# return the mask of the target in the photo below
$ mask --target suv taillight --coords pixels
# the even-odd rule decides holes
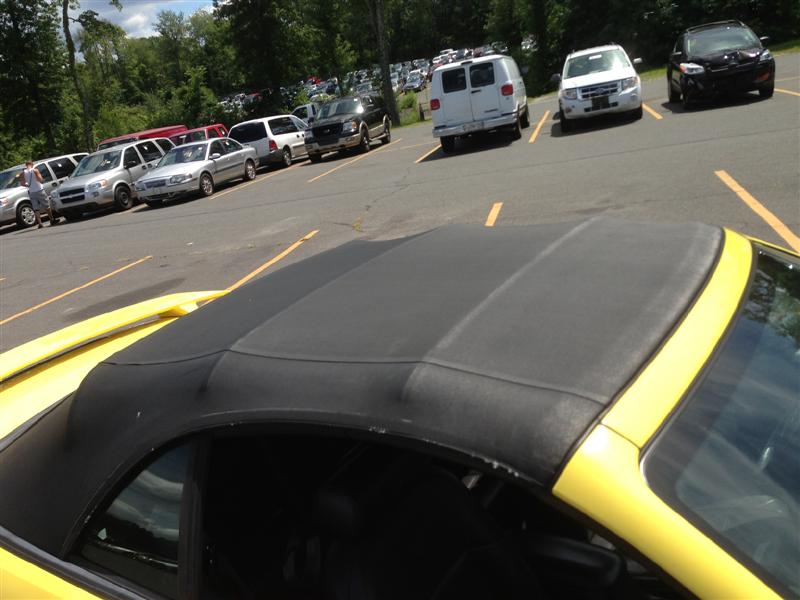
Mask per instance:
[[[432,110],[438,110],[440,107],[440,103],[439,99],[431,99],[430,104],[431,111]]]
[[[509,96],[513,94],[514,90],[513,85],[511,84],[506,84],[501,87],[501,94],[504,96]]]
[[[269,142],[269,150],[272,151],[276,151],[278,148],[276,143],[274,140],[270,139]]]

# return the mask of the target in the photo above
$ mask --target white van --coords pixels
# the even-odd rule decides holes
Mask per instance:
[[[431,87],[430,100],[434,137],[440,138],[443,151],[450,152],[454,149],[456,138],[477,132],[498,129],[508,129],[516,140],[521,137],[521,129],[530,126],[525,85],[516,62],[508,56],[492,55],[443,66],[434,71]]]
[[[256,151],[260,166],[271,164],[282,164],[289,167],[294,159],[306,156],[305,137],[306,123],[294,115],[279,115],[266,118],[261,118],[237,124],[230,129],[228,136],[246,147],[253,147]]]

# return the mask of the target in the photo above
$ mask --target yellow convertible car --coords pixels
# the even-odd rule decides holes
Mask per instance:
[[[800,260],[790,253],[713,226],[632,223],[595,218],[577,223],[498,228],[452,226],[400,240],[348,243],[272,274],[231,293],[192,293],[164,297],[102,315],[4,353],[0,359],[0,597],[7,598],[232,598],[366,600],[763,598],[798,597],[800,585]]]

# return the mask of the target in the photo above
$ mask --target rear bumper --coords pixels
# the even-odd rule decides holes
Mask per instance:
[[[308,153],[314,154],[354,148],[360,145],[362,133],[358,132],[354,134],[333,139],[314,140],[306,143],[305,146]]]
[[[682,93],[688,92],[694,96],[712,96],[730,93],[751,91],[766,87],[774,84],[775,74],[775,66],[774,61],[768,61],[763,64],[757,64],[746,68],[715,73],[708,71],[700,75],[681,75],[681,81]]]
[[[627,112],[639,108],[642,102],[641,93],[641,86],[637,86],[608,96],[608,107],[596,108],[593,104],[592,99],[582,99],[570,100],[562,98],[560,101],[561,108],[570,120],[582,118],[588,118],[604,114],[609,114]]]
[[[517,117],[515,113],[508,113],[510,114],[501,115],[497,117],[480,121],[474,121],[452,126],[435,126],[433,130],[433,136],[437,138],[455,136],[461,136],[483,131],[486,131],[500,127],[512,125],[516,122]]]
[[[271,151],[267,154],[263,156],[258,157],[259,166],[263,166],[267,165],[280,163],[283,162],[283,155],[282,150],[276,149]]]

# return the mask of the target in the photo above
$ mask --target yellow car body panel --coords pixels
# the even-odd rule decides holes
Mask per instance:
[[[88,600],[100,598],[78,587],[43,569],[5,550],[0,547],[0,600]]]
[[[673,412],[713,353],[734,318],[750,278],[753,259],[752,243],[745,237],[726,229],[723,248],[714,272],[684,319],[650,362],[621,396],[570,459],[553,489],[554,495],[580,511],[637,549],[693,593],[702,598],[755,599],[780,597],[748,569],[659,498],[649,487],[640,468],[641,451]]]

